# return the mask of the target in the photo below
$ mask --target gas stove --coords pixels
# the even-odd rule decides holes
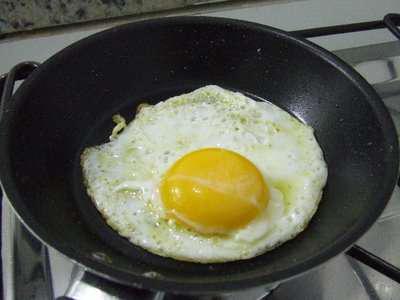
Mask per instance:
[[[400,244],[400,189],[396,187],[389,203],[384,212],[375,224],[357,243],[357,248],[352,247],[346,254],[340,255],[323,265],[303,275],[278,285],[274,289],[261,287],[236,293],[201,297],[201,299],[266,299],[270,300],[297,299],[400,299],[400,270],[395,266],[400,266],[400,258],[398,251]],[[7,200],[2,200],[2,266],[4,299],[102,299],[198,299],[190,296],[181,296],[124,287],[110,282],[106,285],[96,277],[55,250],[45,246],[29,232],[14,214]],[[372,84],[388,108],[399,133],[400,127],[400,42],[396,41],[340,50],[333,52],[351,65]],[[337,26],[298,31],[297,34],[307,37],[312,37],[380,28],[385,25],[382,21]]]

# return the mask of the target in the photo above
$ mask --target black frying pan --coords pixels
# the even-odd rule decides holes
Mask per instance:
[[[370,227],[385,207],[396,181],[398,165],[398,148],[396,134],[390,117],[376,93],[356,72],[333,55],[311,43],[270,27],[235,20],[197,17],[186,17],[145,21],[117,27],[87,38],[66,48],[41,65],[21,86],[10,102],[4,103],[0,127],[0,142],[1,182],[16,212],[27,226],[43,241],[99,275],[124,284],[175,292],[208,292],[237,290],[284,280],[317,266],[348,248]],[[306,230],[297,237],[272,251],[250,260],[208,265],[182,262],[157,256],[132,245],[108,227],[92,204],[84,189],[79,164],[79,155],[84,147],[106,141],[112,127],[111,115],[120,112],[129,119],[140,101],[155,103],[168,97],[192,90],[207,84],[215,84],[245,93],[256,99],[268,99],[313,127],[328,164],[329,176],[320,207]]]

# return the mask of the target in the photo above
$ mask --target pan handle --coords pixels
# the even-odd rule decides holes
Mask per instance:
[[[383,21],[387,28],[399,39],[400,39],[400,31],[398,27],[396,26],[396,22],[397,20],[397,24],[400,20],[400,14],[391,13],[386,15],[385,16]]]
[[[29,61],[27,62],[23,62],[18,64],[11,69],[9,73],[0,76],[0,89],[1,93],[0,114],[0,120],[1,120],[7,104],[11,99],[13,93],[14,87],[16,81],[26,79],[40,64],[36,62]]]

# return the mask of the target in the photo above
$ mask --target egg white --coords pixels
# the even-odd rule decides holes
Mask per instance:
[[[276,106],[268,102],[257,102],[239,93],[226,90],[216,86],[206,86],[190,93],[168,99],[155,105],[142,108],[133,121],[119,134],[114,133],[109,143],[85,149],[81,157],[81,163],[88,193],[96,206],[111,227],[134,244],[160,255],[182,260],[204,263],[229,261],[250,258],[269,250],[294,237],[304,229],[317,209],[327,177],[327,170],[322,153],[311,128]],[[262,173],[270,190],[270,200],[266,210],[244,227],[225,235],[203,235],[166,218],[158,190],[162,176],[174,162],[187,153],[207,147],[220,147],[239,153],[254,163]]]

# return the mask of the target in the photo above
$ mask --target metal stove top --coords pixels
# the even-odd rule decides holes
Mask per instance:
[[[13,213],[7,201],[2,202],[2,246],[4,299],[52,299],[63,296],[78,300],[87,299],[177,299],[174,295],[122,288],[116,288],[112,283],[109,287],[96,281],[96,276],[88,273],[83,269],[52,249],[47,249],[26,230]],[[203,297],[203,299],[264,299],[273,300],[296,299],[353,299],[357,300],[372,299],[400,299],[400,284],[348,256],[342,254],[316,269],[310,271],[306,274],[281,284],[269,293],[264,287],[229,295],[220,295],[213,297]],[[400,42],[392,42],[337,51],[336,54],[355,67],[376,89],[389,109],[399,132],[400,128]],[[357,244],[396,266],[400,266],[400,229],[400,189],[396,188],[388,206],[378,221],[360,240]],[[178,299],[195,299],[190,297],[179,296]]]

